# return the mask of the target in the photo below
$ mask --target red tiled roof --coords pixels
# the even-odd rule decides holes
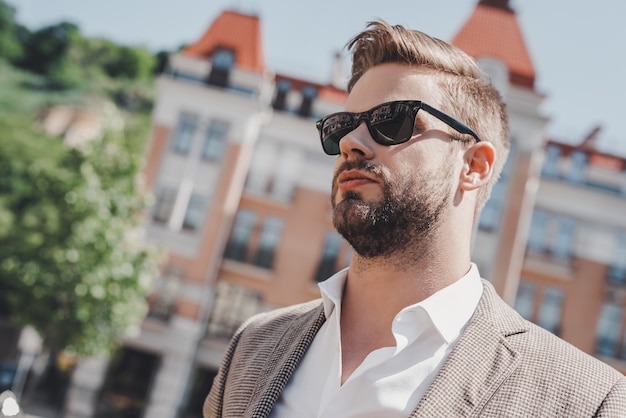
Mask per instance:
[[[601,132],[601,126],[595,126],[581,143],[577,144],[561,142],[556,140],[549,140],[548,145],[557,146],[561,151],[562,155],[568,156],[575,151],[581,151],[586,153],[588,157],[588,161],[591,166],[601,167],[609,170],[618,171],[622,171],[626,170],[626,157],[618,155],[600,151],[596,149],[596,143]]]
[[[339,104],[345,104],[348,94],[345,90],[337,88],[333,86],[324,86],[319,90],[318,97],[325,100]]]
[[[561,154],[565,157],[569,157],[572,152],[577,151],[581,151],[587,154],[589,166],[601,167],[608,170],[617,171],[622,171],[626,170],[626,157],[621,156],[605,152],[594,150],[580,145],[558,142],[554,140],[549,140],[546,145],[552,145],[557,147],[561,150]]]
[[[201,57],[210,57],[217,48],[226,48],[235,51],[236,67],[263,73],[265,68],[261,37],[260,24],[258,16],[245,15],[234,11],[223,11],[215,20],[204,34],[198,41],[184,49],[185,54]]]
[[[344,104],[347,99],[348,93],[343,89],[330,85],[322,84],[311,81],[298,78],[283,74],[275,74],[275,81],[284,80],[289,81],[292,90],[297,91],[301,91],[306,86],[311,86],[317,89],[317,97],[326,100],[340,104]]]
[[[507,1],[488,1],[482,0],[477,6],[473,13],[451,42],[476,59],[487,56],[499,59],[505,63],[509,72],[511,84],[534,89],[535,70],[525,44],[522,33],[513,10],[509,8]]]

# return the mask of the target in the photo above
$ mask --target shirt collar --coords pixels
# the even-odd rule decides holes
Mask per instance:
[[[470,269],[463,277],[444,288],[438,291],[426,299],[416,304],[404,308],[401,313],[416,307],[421,307],[428,315],[434,326],[445,341],[450,344],[458,337],[473,314],[479,302],[483,292],[483,288],[479,272],[477,266],[472,262]]]
[[[400,315],[404,317],[416,316],[416,322],[420,322],[418,310],[425,311],[433,325],[441,336],[448,344],[454,341],[459,335],[477,307],[483,292],[483,288],[477,266],[472,262],[470,268],[463,277],[420,302],[406,307],[399,312],[396,318]],[[328,320],[335,307],[340,307],[345,281],[347,277],[348,268],[345,268],[324,281],[318,284],[322,297],[325,314]]]
[[[336,306],[341,307],[341,300],[346,278],[347,278],[348,266],[332,276],[318,284],[322,297],[326,319],[328,319]]]

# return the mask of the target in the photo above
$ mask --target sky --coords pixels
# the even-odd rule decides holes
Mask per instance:
[[[364,29],[367,22],[378,18],[419,30],[449,42],[473,12],[478,0],[218,0],[5,0],[17,9],[17,20],[32,30],[64,20],[76,23],[85,36],[103,37],[122,44],[148,47],[152,51],[175,49],[198,39],[222,10],[231,9],[260,16],[266,65],[270,70],[322,83],[329,82],[334,53],[339,52],[352,36]],[[595,127],[600,125],[602,130],[599,140],[600,149],[626,156],[626,133],[622,128],[626,110],[626,24],[622,21],[626,15],[626,0],[510,0],[516,13],[537,75],[535,89],[545,97],[541,112],[551,120],[546,133],[549,138],[560,141],[578,143]]]

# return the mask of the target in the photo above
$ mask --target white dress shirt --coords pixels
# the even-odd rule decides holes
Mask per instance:
[[[392,324],[392,331],[397,344],[393,347],[385,347],[372,351],[341,386],[341,338],[340,321],[342,292],[347,275],[347,268],[319,284],[322,295],[326,320],[275,406],[271,418],[354,418],[407,417],[416,406],[448,356],[476,308],[481,297],[483,289],[477,267],[473,263],[468,273],[457,281],[423,301],[402,309],[396,316]]]

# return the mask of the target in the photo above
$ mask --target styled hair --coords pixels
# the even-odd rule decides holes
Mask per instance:
[[[348,84],[349,93],[365,72],[375,66],[387,63],[398,63],[432,70],[442,91],[442,110],[468,126],[484,141],[492,143],[496,151],[496,158],[491,179],[480,190],[477,197],[476,218],[490,195],[493,186],[499,177],[507,157],[509,148],[508,120],[505,105],[500,95],[493,85],[485,81],[484,74],[474,59],[455,46],[416,30],[409,30],[400,25],[393,26],[382,20],[368,22],[366,29],[347,42],[347,49],[352,53],[352,64],[351,77]],[[458,134],[451,130],[450,134],[458,138]]]

